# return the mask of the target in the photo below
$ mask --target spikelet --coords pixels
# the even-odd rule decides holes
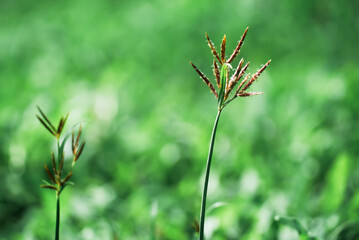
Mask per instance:
[[[72,148],[73,160],[72,165],[74,166],[75,163],[79,158],[80,157],[85,146],[85,141],[80,144],[79,143],[80,138],[82,131],[82,126],[80,125],[77,137],[75,141],[75,135],[73,130],[72,133]]]
[[[248,81],[250,75],[248,74],[242,81],[238,87],[234,95],[234,97],[238,96],[238,94],[241,90],[242,93],[241,89],[244,84]]]
[[[72,175],[72,172],[69,172],[65,178],[65,179],[61,181],[61,183],[62,185],[68,181]]]
[[[208,46],[211,48],[213,56],[217,59],[221,66],[222,64],[223,66],[223,63],[220,58],[215,48],[213,43],[209,38],[208,34],[207,33],[205,34],[208,42]]]
[[[221,59],[222,63],[226,62],[225,56],[226,42],[226,36],[225,34],[222,40],[221,47]]]
[[[55,178],[51,172],[50,171],[47,165],[45,163],[44,167],[46,172],[47,172],[48,176],[54,184],[55,182],[56,184]]]
[[[215,59],[213,61],[213,73],[216,79],[217,86],[219,89],[220,85],[220,74],[218,66]]]
[[[68,114],[60,119],[57,129],[54,126],[49,119],[48,119],[39,106],[37,106],[38,109],[40,113],[41,117],[39,115],[35,115],[38,119],[47,130],[54,136],[58,139],[59,139],[62,132],[64,126],[67,120],[68,116]]]
[[[249,61],[241,70],[240,72],[234,81],[235,81],[236,84],[239,80],[240,79],[241,79],[244,74],[250,63]],[[247,75],[247,77],[243,80],[242,81],[239,85],[236,91],[236,92],[235,96],[238,93],[244,84],[248,79],[249,75]]]
[[[218,95],[213,85],[205,75],[191,62],[190,63],[195,70],[200,76],[201,78],[211,90],[217,99],[218,97]]]
[[[247,27],[244,33],[241,38],[241,39],[238,44],[236,48],[230,57],[227,61],[227,63],[231,63],[235,58],[240,51],[240,49],[244,42],[244,40],[248,31],[248,27]]]
[[[239,62],[234,74],[231,76],[231,81],[235,81],[235,80],[239,74],[242,69],[242,66],[244,62],[244,61],[243,57]]]
[[[239,94],[236,96],[243,97],[247,97],[257,95],[263,94],[265,92],[247,92]]]
[[[52,185],[41,185],[42,188],[45,188],[55,190],[57,191],[58,190],[57,187],[56,187]]]
[[[257,73],[253,74],[252,77],[241,91],[241,93],[248,89],[253,83],[263,72],[269,64],[271,61],[270,59],[262,68],[257,71]]]
[[[243,66],[244,59],[242,58],[239,63],[234,74],[232,76],[230,81],[229,82],[227,91],[225,95],[225,99],[227,99],[230,93],[234,87],[237,83],[238,81],[242,76],[245,70],[247,69],[248,65],[248,63],[242,70],[242,64]]]

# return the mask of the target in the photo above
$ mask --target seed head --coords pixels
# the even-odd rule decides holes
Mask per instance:
[[[41,116],[37,115],[36,116],[38,119],[47,130],[54,136],[58,139],[59,139],[63,129],[68,117],[68,114],[60,119],[57,129],[54,126],[46,116],[43,112],[39,106],[37,106],[39,112]]]
[[[221,109],[237,97],[245,97],[262,94],[262,92],[246,92],[259,76],[262,74],[269,64],[271,60],[270,60],[260,69],[254,74],[253,74],[251,78],[249,74],[242,80],[234,94],[231,94],[232,91],[239,81],[244,76],[249,65],[249,61],[243,68],[244,59],[243,58],[240,60],[236,69],[232,76],[229,79],[229,73],[232,68],[230,64],[238,55],[243,44],[248,31],[248,26],[242,36],[237,46],[234,50],[231,56],[226,60],[225,56],[226,46],[226,35],[224,35],[220,48],[221,50],[220,57],[213,43],[210,39],[207,33],[205,34],[207,39],[208,45],[210,48],[214,58],[213,63],[213,72],[216,82],[217,88],[217,92],[216,90],[211,82],[194,64],[190,62],[192,66],[209,88],[218,100],[218,108]],[[216,61],[222,66],[221,70],[220,72]],[[233,97],[229,98],[230,95]]]

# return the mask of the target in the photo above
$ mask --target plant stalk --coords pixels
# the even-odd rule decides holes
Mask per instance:
[[[209,179],[210,170],[213,152],[215,139],[218,124],[219,120],[222,110],[222,108],[219,108],[218,111],[214,124],[213,128],[210,142],[208,155],[204,182],[202,198],[201,205],[200,221],[199,232],[199,240],[204,240],[204,232],[205,216],[206,206],[207,194]]]
[[[56,223],[55,236],[55,240],[59,240],[59,236],[60,222],[60,197],[58,193],[57,194],[57,201],[56,216]]]

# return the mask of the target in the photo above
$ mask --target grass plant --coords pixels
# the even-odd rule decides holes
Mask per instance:
[[[231,63],[239,54],[245,38],[249,29],[247,27],[237,46],[228,59],[225,55],[226,47],[226,35],[224,35],[220,49],[220,53],[218,53],[213,43],[210,39],[207,33],[206,34],[207,41],[213,55],[213,73],[216,81],[217,91],[209,79],[191,62],[190,63],[200,77],[210,89],[217,99],[217,105],[218,111],[215,120],[210,141],[208,154],[205,172],[205,176],[203,188],[201,206],[199,228],[199,239],[204,240],[204,230],[206,209],[207,193],[211,166],[216,134],[219,121],[222,111],[229,103],[238,97],[248,97],[261,94],[264,92],[248,92],[248,91],[252,85],[268,66],[271,60],[270,60],[265,64],[255,73],[251,75],[246,73],[250,63],[249,62],[244,65],[244,60],[242,57],[230,78],[229,75],[232,69]],[[234,92],[232,91],[243,77],[243,79]],[[220,65],[221,70],[218,69]]]
[[[69,181],[73,173],[73,169],[77,161],[80,157],[82,153],[85,146],[85,141],[80,142],[81,132],[82,134],[82,128],[80,124],[77,135],[76,137],[73,129],[72,133],[68,133],[62,140],[60,139],[65,125],[68,117],[68,113],[65,117],[61,117],[57,128],[56,129],[41,109],[38,106],[38,110],[40,114],[36,116],[41,123],[56,140],[57,152],[56,157],[54,152],[51,153],[52,163],[52,172],[49,168],[46,163],[44,166],[46,172],[51,182],[43,180],[45,184],[41,185],[42,188],[50,189],[55,191],[56,195],[56,217],[55,236],[55,240],[59,240],[60,220],[60,195],[66,186],[74,184]],[[63,170],[64,162],[65,155],[64,150],[65,145],[70,136],[72,137],[72,163],[69,171],[65,175]]]

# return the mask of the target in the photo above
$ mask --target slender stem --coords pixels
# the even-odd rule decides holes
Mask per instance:
[[[202,197],[201,208],[200,219],[199,240],[204,240],[204,232],[205,214],[206,206],[207,194],[209,179],[210,170],[214,145],[214,144],[218,123],[222,109],[219,109],[217,114],[213,128],[210,142],[208,155],[206,168],[204,184]]]
[[[60,197],[58,193],[57,192],[57,197],[56,195],[57,201],[56,217],[56,225],[55,236],[55,240],[59,240],[59,236],[60,222]]]

